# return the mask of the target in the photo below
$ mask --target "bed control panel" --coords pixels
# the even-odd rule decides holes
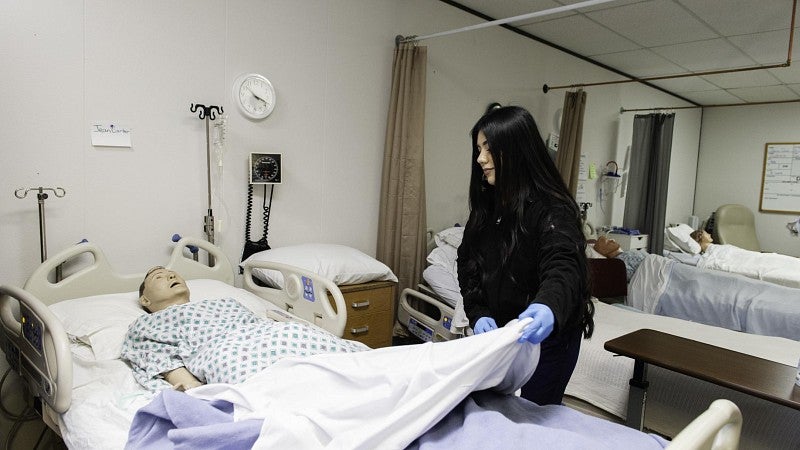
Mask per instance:
[[[433,340],[434,330],[431,328],[419,322],[413,318],[409,318],[408,325],[407,327],[412,334],[421,340],[425,342],[429,342]]]
[[[310,278],[303,276],[302,275],[303,293],[303,298],[314,303],[315,299],[313,280]]]
[[[20,321],[22,326],[22,333],[25,339],[30,343],[33,348],[41,354],[43,354],[43,323],[23,305],[21,305],[20,310],[21,317]]]

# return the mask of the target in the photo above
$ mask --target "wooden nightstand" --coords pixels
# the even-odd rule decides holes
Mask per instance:
[[[347,306],[347,320],[343,338],[361,342],[372,348],[392,346],[392,338],[394,315],[394,307],[396,291],[396,283],[389,281],[377,281],[354,285],[345,285],[339,286]]]
[[[610,233],[606,236],[610,239],[614,239],[620,246],[623,251],[638,250],[647,251],[648,241],[648,235],[644,234],[636,235],[616,234]]]

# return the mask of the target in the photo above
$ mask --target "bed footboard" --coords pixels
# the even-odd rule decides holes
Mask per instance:
[[[6,339],[4,351],[11,368],[22,376],[33,395],[39,397],[56,412],[63,413],[69,408],[71,400],[72,380],[72,358],[67,335],[61,323],[53,314],[44,303],[25,290],[11,286],[0,285],[0,320]]]
[[[248,261],[244,267],[244,287],[249,291],[285,310],[340,337],[343,335],[347,318],[347,308],[341,291],[333,282],[314,273],[292,266],[273,262],[257,261]],[[253,268],[259,268],[279,271],[283,276],[285,289],[279,289],[261,286],[254,281],[252,272]],[[327,294],[331,295],[335,303],[335,309],[330,302]]]
[[[398,318],[402,324],[408,328],[410,332],[420,339],[426,342],[435,341],[433,342],[451,340],[462,336],[452,332],[451,327],[454,314],[453,308],[427,295],[407,287],[401,294]]]

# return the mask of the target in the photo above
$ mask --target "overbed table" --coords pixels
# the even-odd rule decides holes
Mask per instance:
[[[735,390],[795,409],[800,410],[800,387],[795,385],[796,372],[797,368],[696,341],[650,329],[641,329],[606,342],[603,348],[616,354],[633,358],[635,362],[633,376],[630,381],[630,389],[626,425],[642,430],[643,426],[647,387],[647,364],[651,364]]]

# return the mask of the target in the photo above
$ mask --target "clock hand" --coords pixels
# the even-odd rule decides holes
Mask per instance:
[[[247,87],[248,91],[257,99],[265,103],[265,105],[268,105],[268,102],[260,96],[254,92],[251,88]]]

